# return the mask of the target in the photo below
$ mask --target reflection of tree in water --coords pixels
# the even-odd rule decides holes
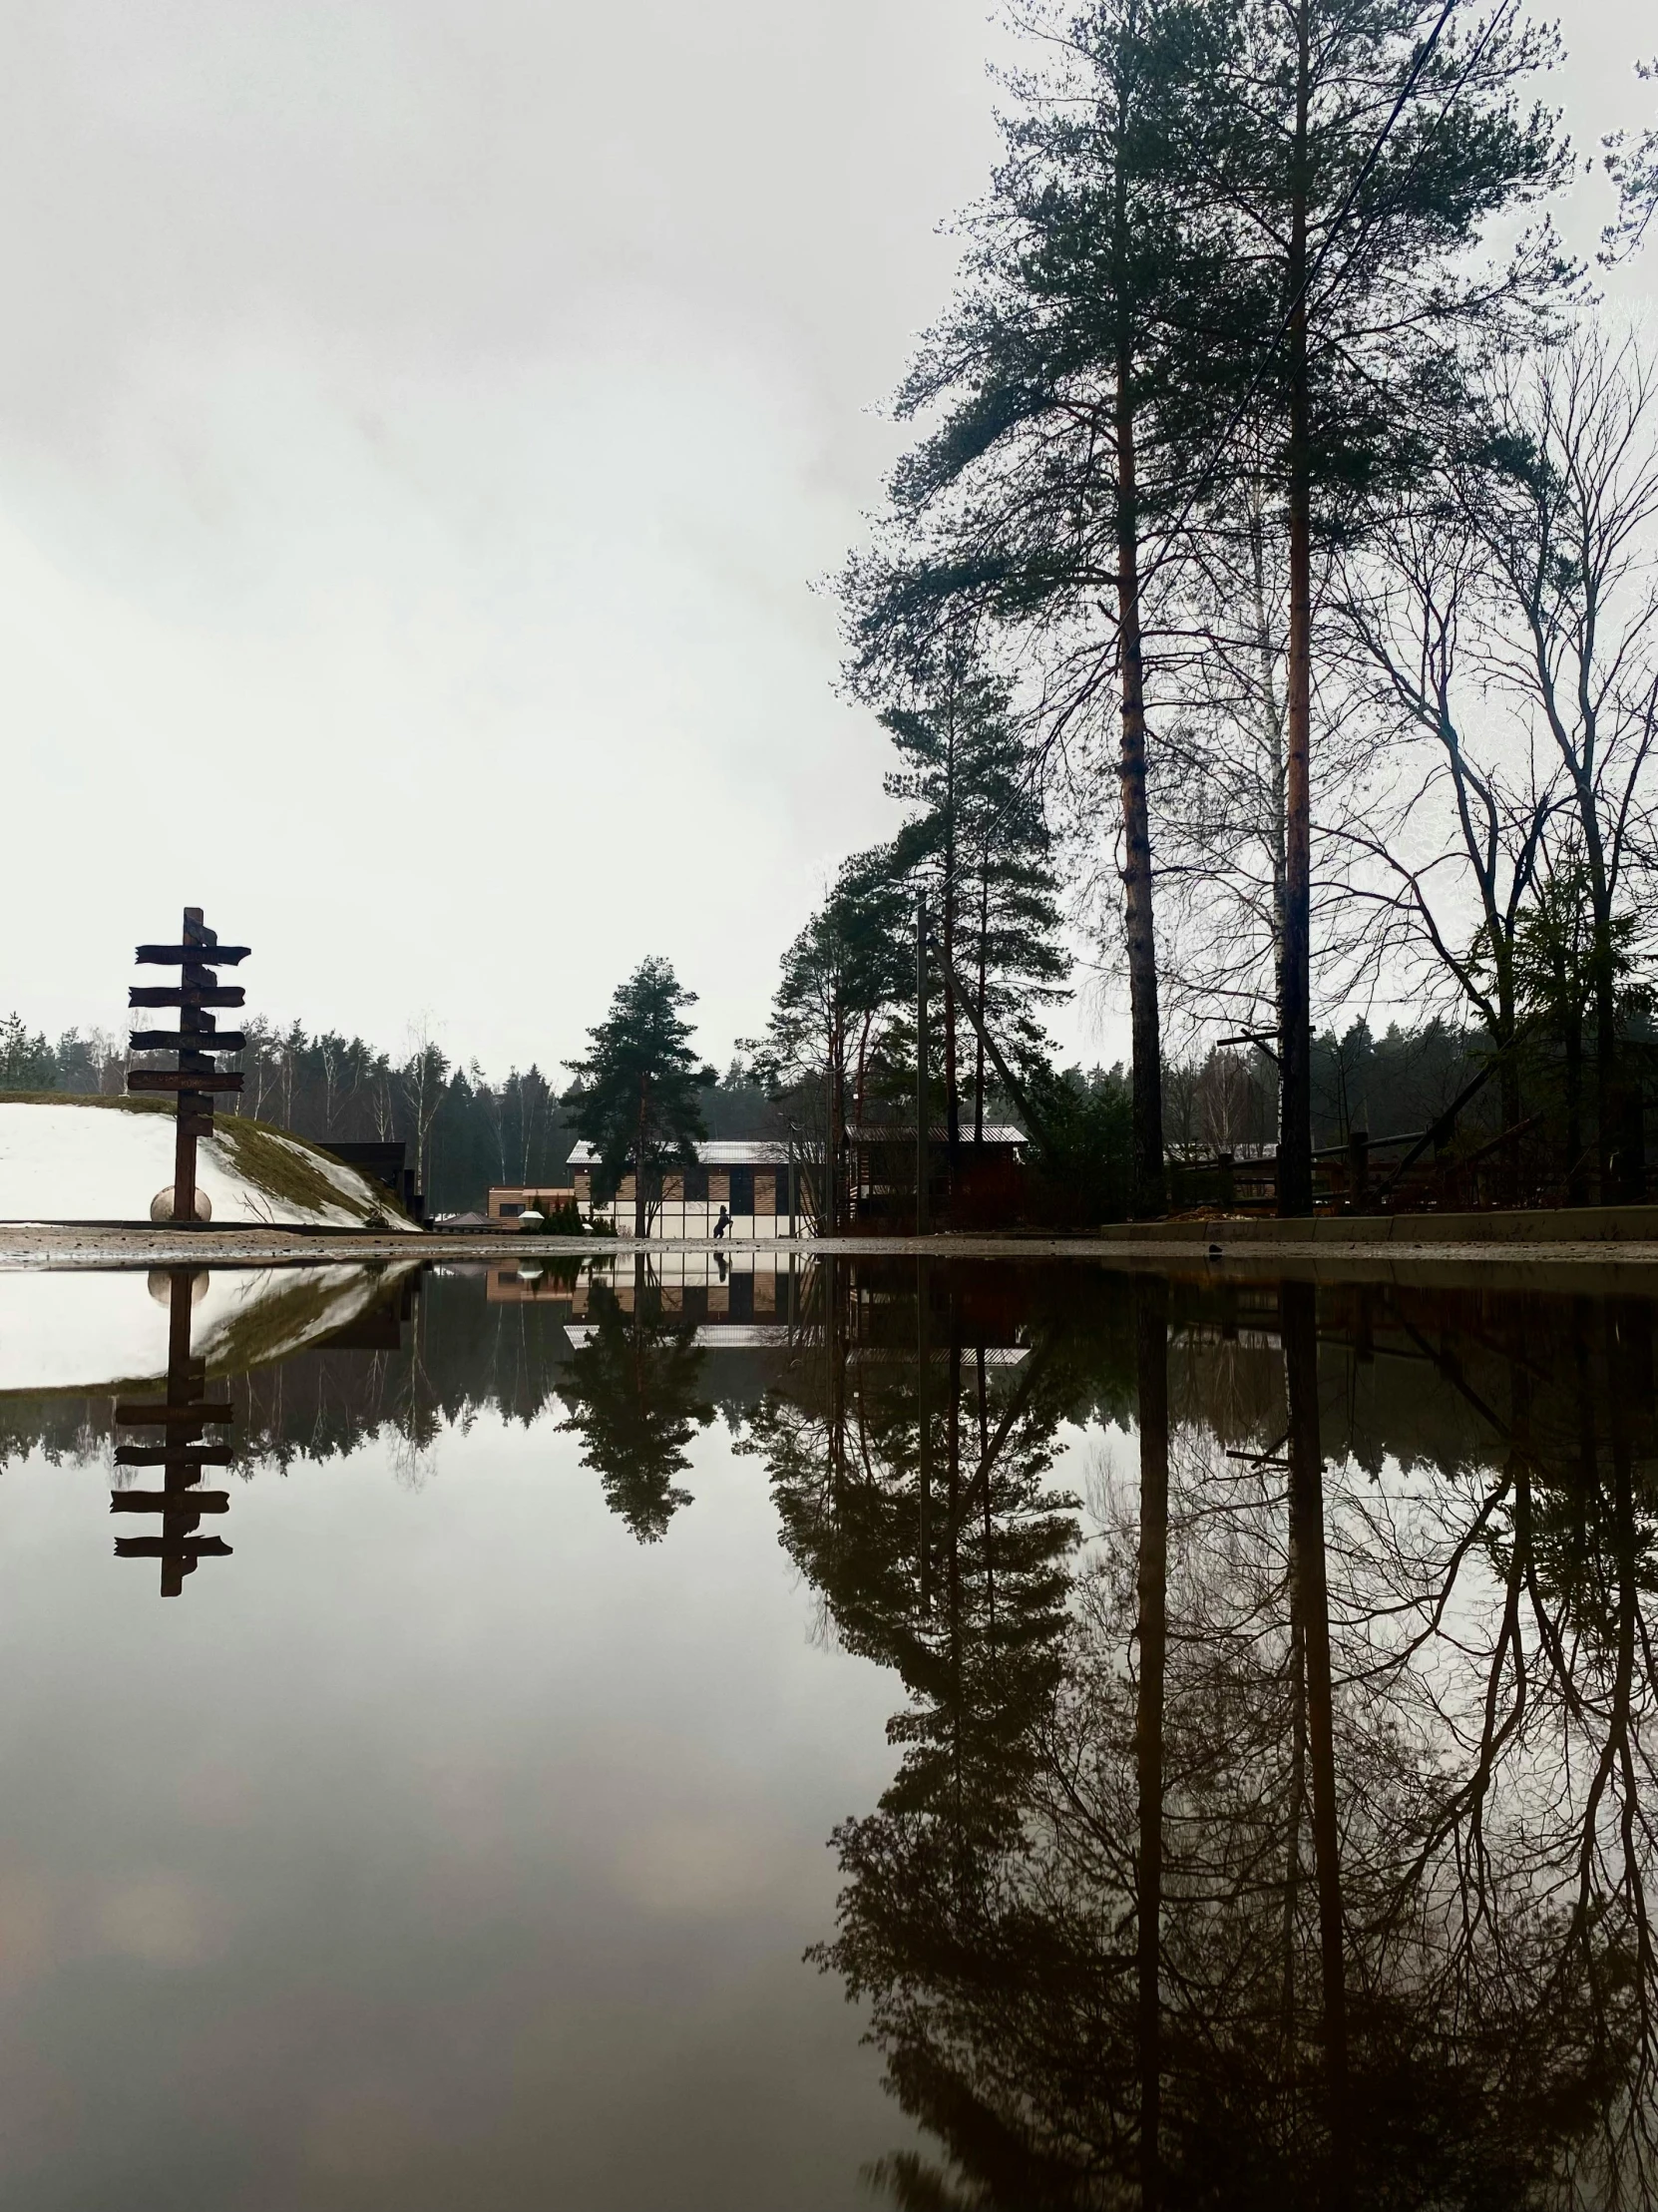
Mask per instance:
[[[949,2150],[948,2172],[907,2153],[879,2169],[892,2199],[913,2206],[1637,2203],[1650,2185],[1652,1960],[1643,1881],[1652,1859],[1641,1736],[1655,1677],[1643,1606],[1651,1539],[1650,1314],[1598,1313],[1606,1348],[1589,1362],[1553,1310],[1508,1354],[1483,1348],[1511,1377],[1514,1403],[1487,1441],[1501,1465],[1447,1473],[1324,1467],[1319,1416],[1340,1430],[1349,1378],[1320,1363],[1310,1289],[1281,1300],[1288,1429],[1230,1458],[1201,1419],[1174,1424],[1162,1503],[1154,1433],[1062,1609],[1066,1534],[1055,1531],[1037,1575],[1025,1697],[984,1689],[967,1645],[990,1638],[989,1604],[930,1614],[922,1601],[916,1384],[882,1377],[881,1407],[859,1409],[856,1374],[838,1456],[829,1387],[814,1432],[776,1412],[769,1442],[790,1541],[848,1639],[902,1667],[916,1700],[894,1731],[909,1749],[880,1810],[837,1833],[846,1883],[837,1938],[820,1955],[865,2002],[897,2096]],[[1455,1340],[1417,1333],[1431,1376],[1407,1375],[1421,1425],[1425,1381],[1490,1414],[1488,1374],[1469,1384]],[[947,1453],[953,1383],[933,1416],[934,1456]],[[946,1752],[961,1741],[979,1752],[970,1788]]]
[[[1574,1300],[1544,1311],[1517,1301],[1484,1337],[1489,1372],[1470,1377],[1452,1345],[1417,1336],[1485,1426],[1497,1463],[1419,1502],[1373,1549],[1380,1596],[1411,1629],[1397,1704],[1422,1741],[1452,1744],[1447,1782],[1429,1803],[1412,1848],[1458,1907],[1445,1942],[1447,2003],[1500,1977],[1507,2005],[1533,2047],[1559,2047],[1573,2024],[1585,2073],[1598,2073],[1601,2093],[1585,2122],[1576,2175],[1579,2202],[1647,2202],[1654,2182],[1658,1980],[1646,1896],[1654,1855],[1650,1732],[1658,1723],[1651,1616],[1658,1456],[1652,1384],[1653,1307],[1643,1302]],[[1486,1937],[1516,1896],[1529,1900],[1528,1948],[1499,1953]],[[1463,1672],[1434,1676],[1418,1658],[1431,1632],[1455,1635]],[[1375,1509],[1360,1531],[1374,1542]]]
[[[814,1339],[802,1348],[790,1388],[767,1396],[738,1449],[765,1459],[788,1552],[819,1592],[843,1645],[900,1671],[915,1700],[890,1733],[909,1748],[889,1803],[923,1807],[949,1802],[957,1841],[1001,1827],[1016,1772],[1052,1690],[1075,1526],[1073,1499],[1045,1487],[1068,1381],[1042,1340],[1015,1366],[1003,1365],[959,1307],[954,1281],[940,1268],[918,1300],[913,1269],[902,1302],[886,1309],[887,1341],[849,1343],[843,1278],[830,1264],[819,1269]]]
[[[714,1405],[698,1396],[702,1358],[694,1342],[695,1326],[664,1313],[660,1288],[642,1258],[636,1261],[631,1306],[626,1309],[611,1285],[596,1283],[591,1294],[592,1335],[576,1352],[560,1385],[570,1413],[561,1426],[578,1434],[583,1441],[583,1464],[599,1473],[608,1505],[623,1519],[639,1543],[660,1542],[674,1513],[692,1499],[673,1479],[691,1464],[685,1448],[692,1436],[715,1419]]]

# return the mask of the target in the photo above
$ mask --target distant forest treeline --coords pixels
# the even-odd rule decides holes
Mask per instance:
[[[481,1205],[491,1183],[556,1183],[562,1179],[577,1132],[558,1086],[535,1065],[493,1082],[475,1062],[461,1067],[428,1039],[414,1044],[400,1057],[330,1031],[309,1037],[296,1022],[284,1028],[253,1016],[242,1025],[247,1048],[228,1063],[245,1077],[240,1110],[315,1141],[405,1141],[432,1209],[452,1212]],[[122,1096],[129,1067],[158,1058],[127,1053],[124,1038],[71,1028],[54,1041],[29,1030],[15,1013],[0,1022],[0,1090]],[[761,1091],[734,1069],[702,1095],[703,1116],[711,1136],[735,1136],[769,1131],[771,1111]]]
[[[478,1206],[492,1183],[561,1181],[577,1134],[565,1098],[536,1064],[492,1082],[474,1062],[462,1068],[429,1041],[398,1057],[330,1031],[312,1039],[296,1024],[283,1028],[254,1017],[243,1025],[248,1047],[233,1064],[244,1074],[243,1111],[314,1140],[402,1140],[421,1163],[429,1204],[446,1212]],[[1314,1040],[1315,1141],[1338,1144],[1356,1127],[1380,1137],[1422,1128],[1444,1109],[1481,1064],[1479,1041],[1438,1020],[1406,1033],[1394,1027],[1377,1039],[1362,1021]],[[1277,1069],[1263,1053],[1221,1048],[1164,1070],[1169,1143],[1176,1148],[1233,1148],[1276,1141],[1278,1113]],[[120,1096],[131,1057],[109,1033],[70,1029],[53,1042],[12,1015],[0,1021],[0,1090]],[[713,1138],[771,1135],[782,1128],[780,1110],[739,1062],[701,1095],[703,1120]],[[1118,1069],[1067,1072],[1067,1082],[1096,1094],[1125,1093],[1126,1075]],[[1012,1109],[993,1093],[994,1113]]]

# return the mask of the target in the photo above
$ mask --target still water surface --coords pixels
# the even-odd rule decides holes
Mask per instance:
[[[738,1261],[666,1253],[655,1265],[0,1278],[0,2204],[36,2208],[763,2208],[1643,2204],[1652,2192],[1658,1976],[1652,1929],[1658,1488],[1653,1304],[1642,1297],[1351,1283],[1113,1275],[1077,1264]],[[141,1419],[160,1399],[228,1401],[230,1421]]]

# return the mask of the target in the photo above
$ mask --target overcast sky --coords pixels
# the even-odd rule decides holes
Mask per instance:
[[[701,998],[702,1046],[716,1060],[763,1021],[779,958],[841,854],[889,827],[880,733],[832,692],[838,658],[834,605],[811,587],[838,566],[897,446],[878,408],[948,290],[955,248],[937,225],[981,188],[995,147],[984,0],[639,0],[623,8],[530,0],[37,0],[5,9],[0,98],[0,681],[8,824],[0,1001],[43,1027],[121,1023],[134,941],[173,933],[187,898],[253,951],[248,1009],[401,1045],[414,1025],[491,1070],[566,1059],[639,957],[661,951]],[[1579,145],[1658,106],[1632,64],[1658,36],[1624,0],[1584,0],[1560,94]],[[1589,241],[1607,209],[1592,184],[1569,216]],[[1622,289],[1658,282],[1658,245]]]

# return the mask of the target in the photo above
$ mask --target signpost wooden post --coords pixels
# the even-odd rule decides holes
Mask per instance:
[[[215,1068],[213,1055],[241,1051],[244,1040],[239,1032],[217,1033],[213,1008],[243,1006],[243,988],[218,984],[214,968],[237,965],[249,954],[246,946],[219,946],[215,932],[206,926],[202,908],[185,908],[181,943],[139,945],[137,964],[179,968],[179,985],[131,987],[131,1008],[178,1008],[179,1030],[134,1031],[130,1042],[135,1051],[176,1051],[177,1070],[130,1070],[128,1080],[129,1093],[174,1095],[178,1100],[173,1220],[187,1224],[197,1219],[197,1145],[200,1137],[211,1133],[214,1094],[240,1094],[243,1078]]]
[[[222,1539],[199,1535],[203,1516],[227,1512],[228,1494],[199,1488],[205,1466],[229,1464],[231,1453],[223,1443],[207,1443],[205,1433],[231,1420],[230,1401],[207,1398],[205,1363],[191,1355],[191,1324],[197,1275],[192,1266],[169,1269],[170,1324],[166,1398],[159,1401],[117,1402],[116,1425],[159,1431],[156,1443],[118,1445],[116,1466],[161,1468],[162,1489],[113,1491],[112,1513],[161,1515],[161,1535],[117,1539],[117,1556],[159,1558],[163,1596],[178,1596],[200,1557],[230,1554]],[[139,945],[137,964],[179,969],[178,984],[131,987],[130,1007],[178,1009],[178,1030],[134,1030],[130,1040],[133,1051],[177,1053],[176,1069],[130,1069],[129,1093],[172,1096],[176,1099],[176,1143],[172,1219],[180,1225],[197,1221],[197,1148],[200,1137],[211,1133],[214,1096],[241,1092],[242,1076],[219,1070],[214,1056],[242,1050],[242,1034],[217,1031],[213,1009],[243,1006],[243,988],[218,984],[215,969],[239,964],[250,948],[219,945],[201,908],[185,908],[180,943]]]

